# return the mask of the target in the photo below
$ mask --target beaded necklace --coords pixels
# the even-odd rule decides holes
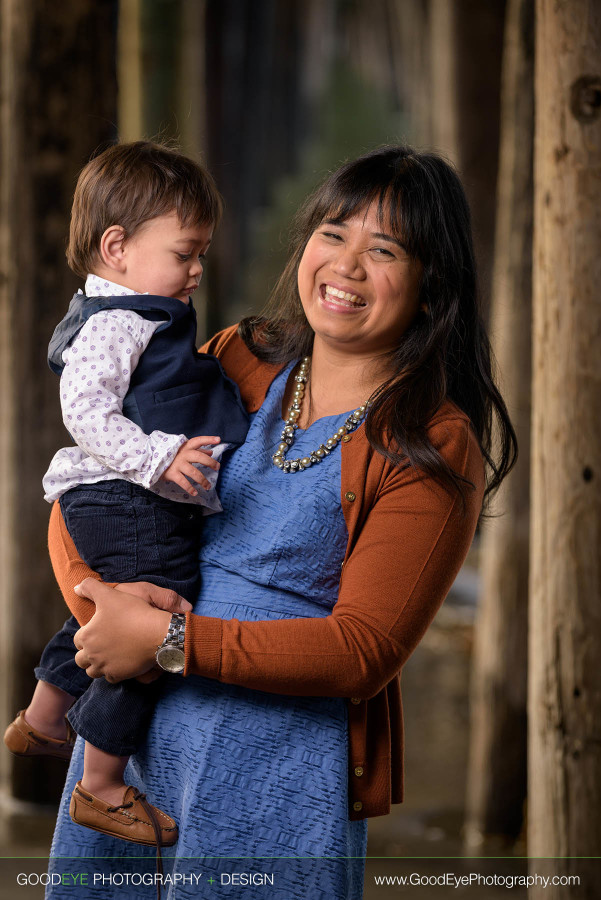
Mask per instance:
[[[310,365],[310,357],[306,357],[302,360],[299,372],[295,377],[296,384],[291,405],[281,435],[282,440],[272,458],[274,465],[286,473],[302,471],[314,464],[318,463],[330,453],[347,433],[354,431],[364,419],[371,404],[371,400],[367,401],[347,417],[343,425],[325,443],[305,457],[290,460],[286,459],[285,455],[293,444],[295,433],[298,427],[297,421],[300,417]]]

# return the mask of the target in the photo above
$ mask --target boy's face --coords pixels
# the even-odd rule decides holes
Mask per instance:
[[[119,283],[137,292],[170,297],[188,302],[188,298],[198,286],[202,276],[204,259],[212,239],[213,229],[211,225],[198,225],[182,227],[175,212],[149,220],[142,225],[131,238],[124,241],[122,247],[122,270],[119,275]]]

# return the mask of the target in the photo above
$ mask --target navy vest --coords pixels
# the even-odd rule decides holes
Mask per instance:
[[[56,328],[49,345],[48,360],[51,370],[60,375],[64,367],[62,354],[91,315],[106,309],[132,310],[148,320],[160,322],[131,377],[129,388],[123,402],[123,414],[148,434],[155,430],[173,434],[184,434],[189,438],[199,435],[219,435],[224,442],[238,445],[244,442],[249,426],[249,419],[241,399],[238,387],[225,373],[215,356],[199,353],[196,348],[196,316],[191,300],[188,305],[177,299],[150,295],[113,296],[88,298],[84,293],[75,293],[66,316]]]

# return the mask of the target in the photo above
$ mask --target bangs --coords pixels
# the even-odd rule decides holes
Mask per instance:
[[[370,166],[364,165],[373,161],[368,159],[352,164],[324,185],[322,193],[314,207],[310,227],[312,231],[326,220],[341,223],[354,216],[366,215],[369,208],[375,205],[378,223],[382,229],[401,242],[411,257],[422,261],[423,243],[416,233],[415,223],[417,218],[413,213],[416,197],[415,185],[411,185],[411,169],[406,165],[395,172],[392,166],[378,166],[376,171],[369,172]]]

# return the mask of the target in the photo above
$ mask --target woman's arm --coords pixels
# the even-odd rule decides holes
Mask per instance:
[[[450,465],[477,485],[468,496],[464,510],[459,496],[451,496],[447,491],[415,469],[394,470],[385,481],[344,568],[338,600],[330,617],[251,622],[187,615],[186,674],[194,673],[230,683],[281,694],[372,697],[395,675],[417,645],[447,593],[468,551],[480,510],[483,490],[482,460],[477,443],[466,423],[460,428],[449,429],[443,421],[437,445]],[[63,543],[63,551],[69,559],[70,580],[63,578],[57,566],[57,576],[70,606],[74,603],[68,592],[81,570]],[[130,640],[136,644],[136,665],[153,655],[156,646],[141,647],[133,624]],[[108,637],[91,631],[95,641],[100,637],[101,648]],[[103,666],[115,664],[103,650]]]
[[[430,436],[449,464],[477,486],[468,494],[464,510],[460,495],[450,495],[444,488],[414,469],[394,470],[383,484],[354,547],[344,564],[338,600],[330,616],[323,618],[288,619],[257,622],[190,617],[190,634],[187,643],[186,671],[257,689],[293,695],[317,695],[368,698],[374,695],[391,680],[415,649],[450,589],[471,544],[481,508],[483,491],[483,464],[478,444],[466,421],[460,429],[443,422]]]
[[[55,501],[51,510],[48,536],[49,552],[55,576],[68,606],[80,625],[86,625],[96,613],[95,604],[83,594],[74,590],[84,580],[91,578],[98,584],[102,585],[100,576],[89,568],[81,559],[67,529],[61,513],[59,502]],[[173,591],[165,591],[147,583],[129,583],[125,586],[128,596],[132,595],[144,601],[144,607],[152,606],[170,612],[187,613],[193,606]],[[116,588],[123,594],[123,586],[116,583],[102,586],[109,588]],[[117,597],[118,603],[123,604],[123,597]]]

